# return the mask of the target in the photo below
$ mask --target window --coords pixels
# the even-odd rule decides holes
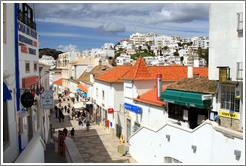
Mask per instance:
[[[3,6],[3,42],[6,43],[6,34],[7,36],[6,27],[6,3],[4,3]]]
[[[222,109],[226,109],[228,110],[232,109],[234,110],[235,94],[235,86],[233,85],[228,85],[222,84],[221,89],[221,107]]]
[[[37,66],[38,66],[37,62],[34,62],[34,72],[37,72]]]
[[[3,134],[3,143],[4,149],[7,145],[8,147],[9,141],[9,130],[8,126],[9,128],[8,121],[8,108],[7,106],[8,102],[3,102],[3,129],[4,127]]]
[[[243,80],[243,66],[242,62],[237,62],[237,78],[235,79],[239,80]]]
[[[169,104],[169,110],[168,114],[169,118],[172,118],[178,120],[183,120],[184,115],[183,117],[184,111],[183,106],[174,104]]]
[[[216,67],[219,68],[219,82],[225,82],[226,80],[230,80],[230,68],[228,67]]]
[[[102,90],[102,98],[104,101],[105,93],[104,95],[104,90]]]
[[[243,12],[239,12],[238,14],[237,12],[238,18],[238,26],[237,30],[240,31],[244,30],[243,29]]]
[[[26,73],[30,73],[30,63],[31,62],[27,61],[25,63],[25,69]]]
[[[96,95],[98,98],[98,88],[96,88]]]

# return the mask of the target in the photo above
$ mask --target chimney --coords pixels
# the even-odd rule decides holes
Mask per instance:
[[[193,78],[193,68],[194,58],[192,54],[192,48],[190,48],[190,51],[188,59],[186,60],[188,60],[187,64],[188,62],[188,66],[187,77],[189,78]]]
[[[102,65],[102,61],[100,57],[99,62],[100,67]]]
[[[157,96],[157,100],[161,101],[160,100],[162,91],[162,74],[157,74],[156,77],[156,88],[157,86],[156,90]]]

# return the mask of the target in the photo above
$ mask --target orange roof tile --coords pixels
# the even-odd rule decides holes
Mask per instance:
[[[112,69],[105,73],[100,75],[100,76],[95,77],[95,79],[96,79],[109,82],[123,82],[123,78],[122,78],[132,67],[133,66],[120,65],[122,66],[118,66]]]
[[[187,78],[187,66],[148,66],[149,69],[151,73],[155,76],[158,74],[162,74],[162,81],[176,81],[185,78]],[[208,77],[208,68],[206,67],[194,67],[193,70],[193,74],[196,75],[200,75],[202,77]]]
[[[145,79],[155,79],[152,74],[149,70],[143,58],[140,56],[134,65],[130,70],[124,77],[124,79],[132,79],[136,80]]]
[[[145,93],[140,96],[138,97],[140,98],[134,98],[134,100],[141,101],[141,102],[145,102],[156,105],[162,106],[166,103],[165,102],[158,100],[157,99],[157,91],[156,93],[157,88],[155,88]],[[168,86],[172,84],[170,84],[166,85],[163,85],[162,88],[162,93],[166,88]]]
[[[56,84],[62,86],[62,79],[60,79],[58,80],[53,82],[53,84]]]
[[[56,75],[63,75],[60,73],[55,73],[57,74],[53,74]]]

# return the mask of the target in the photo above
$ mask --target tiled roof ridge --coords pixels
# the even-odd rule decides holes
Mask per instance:
[[[136,78],[136,77],[138,73],[140,68],[140,66],[141,62],[147,70],[149,75],[152,77],[150,78],[154,78],[152,74],[148,68],[147,65],[142,57],[143,56],[139,56],[139,57],[136,63],[136,67],[135,64],[132,69],[134,70],[135,68],[136,70],[134,74],[134,77],[132,78]]]

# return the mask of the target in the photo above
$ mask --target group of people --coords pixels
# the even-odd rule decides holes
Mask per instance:
[[[69,134],[74,141],[75,141],[75,136],[74,138],[75,132],[74,128],[72,128]],[[63,132],[67,138],[68,133],[68,129],[67,131],[66,126],[63,130]]]

